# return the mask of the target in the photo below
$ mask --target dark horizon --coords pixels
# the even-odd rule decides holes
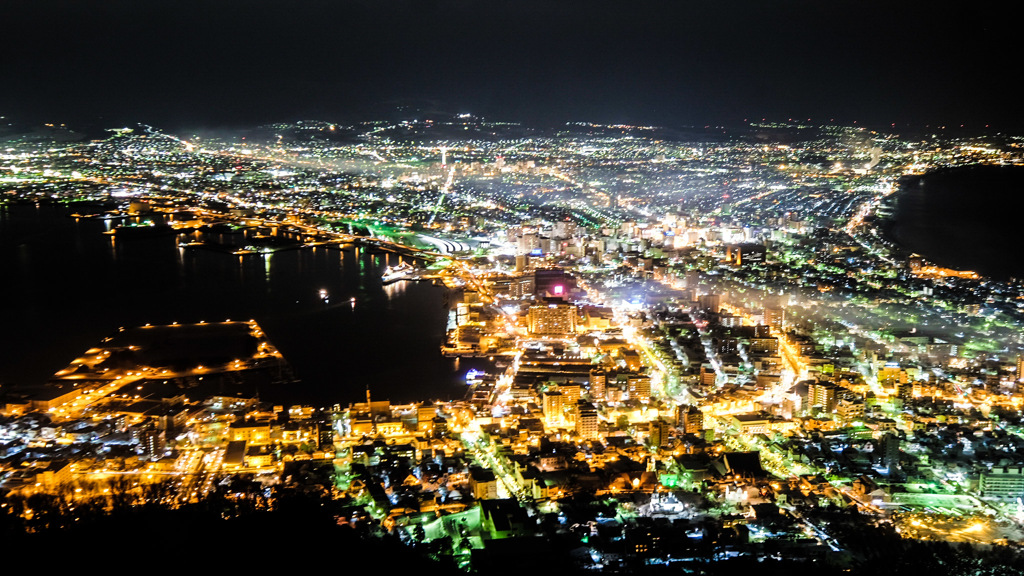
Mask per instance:
[[[682,126],[735,126],[752,120],[831,122],[900,129],[942,126],[1012,131],[1024,128],[1010,85],[1014,53],[1010,20],[993,13],[954,13],[935,8],[872,2],[817,3],[798,1],[780,5],[742,1],[727,6],[654,0],[639,3],[593,2],[584,8],[538,1],[476,3],[465,0],[332,2],[316,0],[285,4],[268,0],[208,2],[152,2],[43,0],[17,3],[8,11],[6,89],[0,97],[0,114],[32,122],[121,124],[140,121],[169,128],[231,127],[318,118],[342,122],[384,115],[401,103],[422,102],[441,111],[544,126],[574,121]]]

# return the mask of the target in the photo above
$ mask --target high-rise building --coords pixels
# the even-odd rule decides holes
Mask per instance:
[[[895,395],[900,399],[905,401],[910,400],[913,398],[914,383],[910,382],[899,382],[895,384]]]
[[[517,238],[517,254],[530,254],[535,250],[539,250],[541,246],[540,237],[534,232],[524,232],[521,236]]]
[[[583,438],[594,438],[598,436],[599,427],[598,420],[598,413],[593,404],[581,400],[577,405],[576,430],[577,434]]]
[[[710,364],[704,364],[700,365],[699,380],[702,386],[712,386],[716,384],[717,374],[714,369],[707,369],[712,367]]]
[[[883,462],[887,469],[890,475],[894,474],[899,468],[900,446],[900,441],[898,437],[893,434],[887,434],[882,438],[883,446]]]
[[[813,382],[808,385],[808,400],[807,404],[808,408],[819,406],[823,412],[830,413],[834,409],[836,398],[836,386],[828,382]]]
[[[773,332],[778,334],[782,333],[785,317],[784,308],[780,307],[766,307],[764,310],[764,323],[770,327]]]
[[[708,310],[714,312],[718,312],[721,307],[722,299],[721,295],[715,294],[705,294],[698,297],[698,308]]]
[[[576,334],[577,312],[575,305],[550,303],[551,304],[536,305],[529,308],[528,314],[529,334],[535,336],[562,337],[568,337]]]
[[[660,418],[649,422],[649,439],[651,445],[657,447],[667,443],[669,434],[669,424]]]
[[[574,384],[566,383],[558,385],[558,391],[565,396],[565,404],[572,406],[581,399],[581,388],[579,384]]]
[[[630,399],[645,402],[650,401],[651,389],[650,377],[646,375],[630,375],[628,381],[628,390]]]
[[[437,407],[432,404],[423,404],[417,407],[417,430],[421,432],[430,432],[433,428],[434,420],[438,415]]]
[[[559,392],[548,392],[543,394],[543,413],[546,421],[549,426],[554,426],[563,422],[563,404],[564,396]]]
[[[516,254],[516,261],[515,272],[520,273],[525,272],[528,266],[529,258],[526,254]]]
[[[166,449],[166,436],[164,430],[150,429],[142,432],[140,439],[140,445],[145,455],[153,460],[158,460],[163,456]]]
[[[602,369],[598,368],[590,371],[590,378],[589,382],[590,386],[590,396],[596,400],[604,400],[605,398],[607,385],[607,373]]]
[[[704,421],[703,413],[700,409],[693,405],[687,406],[679,405],[676,410],[677,420],[677,426],[683,428],[685,433],[690,434],[695,434],[699,435],[703,429]]]
[[[775,355],[778,353],[779,343],[777,338],[773,337],[762,337],[754,335],[756,336],[750,339],[750,351],[752,354],[763,355]]]

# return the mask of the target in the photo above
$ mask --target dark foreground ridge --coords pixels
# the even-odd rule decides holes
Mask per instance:
[[[351,502],[293,490],[279,491],[269,498],[251,490],[255,485],[238,484],[220,491],[198,503],[172,510],[155,504],[121,503],[108,512],[97,502],[67,506],[70,500],[41,494],[26,499],[7,497],[0,519],[0,535],[6,547],[22,558],[43,558],[58,552],[67,559],[112,555],[108,560],[127,565],[177,559],[197,569],[233,569],[286,559],[300,564],[304,570],[332,570],[367,574],[398,569],[451,574],[462,572],[438,546],[409,547],[395,537],[377,534],[371,523],[349,520],[357,509]],[[903,539],[891,530],[863,525],[843,531],[840,537],[860,560],[850,565],[837,565],[825,560],[795,560],[786,558],[781,546],[764,545],[761,554],[738,558],[722,554],[718,547],[702,546],[686,561],[653,564],[636,555],[624,555],[621,563],[606,568],[603,573],[632,574],[686,574],[719,575],[738,574],[785,575],[809,571],[818,575],[847,574],[936,575],[1013,575],[1024,571],[1024,559],[1011,548],[997,546],[985,551],[968,545]],[[578,540],[551,535],[544,538],[510,541],[507,548],[488,549],[489,556],[474,557],[472,574],[593,574],[576,563]],[[182,550],[204,550],[204,554],[184,558]],[[848,512],[830,512],[834,525]],[[662,548],[686,544],[664,542]],[[658,532],[669,537],[672,531],[661,528]]]

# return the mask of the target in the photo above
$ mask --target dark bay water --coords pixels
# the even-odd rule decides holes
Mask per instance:
[[[908,250],[922,255],[940,265],[960,269],[969,269],[994,278],[1024,277],[1024,257],[1021,252],[1021,212],[1017,202],[1024,201],[1024,167],[1004,166],[972,166],[938,171],[907,181],[898,193],[894,220],[889,232],[892,239]]]
[[[445,289],[428,283],[400,282],[382,287],[381,270],[400,261],[397,254],[324,248],[284,250],[265,256],[240,256],[210,250],[179,248],[176,235],[125,239],[101,234],[112,224],[98,219],[73,219],[74,206],[17,204],[0,208],[0,381],[8,385],[37,385],[120,326],[255,319],[290,363],[300,383],[288,386],[275,401],[324,405],[362,400],[368,383],[375,397],[395,402],[462,397],[466,370],[482,367],[481,363],[445,359],[438,354],[449,312]],[[318,296],[321,289],[327,289],[331,300],[327,305]],[[230,242],[215,235],[206,239]]]

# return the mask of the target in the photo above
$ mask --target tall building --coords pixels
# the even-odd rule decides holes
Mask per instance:
[[[546,421],[549,426],[554,426],[563,422],[563,404],[564,396],[559,392],[548,392],[543,394],[543,413]]]
[[[898,437],[893,434],[887,434],[882,438],[883,448],[883,462],[890,476],[899,470],[900,445],[900,441]]]
[[[469,482],[472,495],[478,500],[494,499],[498,498],[498,481],[493,471],[482,467],[472,466],[470,469],[470,475]]]
[[[699,435],[703,429],[704,425],[704,418],[703,413],[700,409],[693,405],[687,406],[679,405],[676,410],[677,418],[677,426],[683,428],[685,433]]]
[[[774,333],[782,333],[785,317],[784,308],[780,307],[766,307],[764,310],[764,323],[769,326]]]
[[[522,273],[526,271],[529,261],[529,257],[525,254],[516,254],[516,260],[515,271],[518,273]]]
[[[579,384],[574,384],[566,383],[558,385],[558,391],[565,396],[564,402],[568,405],[573,405],[581,399],[581,388]]]
[[[577,322],[577,311],[575,305],[550,303],[549,304],[530,306],[528,313],[528,327],[530,335],[535,336],[560,337],[569,337],[575,335]]]
[[[649,422],[649,439],[651,445],[657,447],[667,443],[669,434],[669,424],[660,418]]]
[[[808,398],[807,407],[811,408],[816,406],[820,407],[823,412],[830,413],[834,409],[836,400],[836,385],[826,382],[813,382],[808,385]]]
[[[900,399],[905,401],[913,399],[913,395],[914,383],[908,382],[903,382],[895,384],[895,395]]]
[[[145,455],[152,460],[158,460],[163,456],[166,449],[166,436],[164,430],[151,429],[143,431],[140,438],[140,444]]]
[[[697,307],[701,309],[709,310],[713,312],[718,312],[721,307],[722,299],[721,295],[713,294],[706,294],[698,297],[698,303]]]
[[[699,377],[700,384],[703,386],[713,386],[716,384],[717,374],[714,369],[707,369],[712,367],[710,364],[701,364],[700,368]]]
[[[531,231],[525,232],[517,239],[517,254],[530,254],[535,250],[539,250],[541,246],[540,239],[536,233]]]
[[[630,375],[628,381],[628,391],[630,400],[638,400],[645,402],[650,401],[651,389],[650,377],[646,375]]]
[[[421,432],[432,432],[434,419],[439,416],[438,415],[437,407],[432,404],[423,404],[417,407],[417,430]]]
[[[601,368],[590,370],[590,377],[589,381],[590,387],[590,396],[596,400],[604,400],[606,396],[607,382],[607,373]]]
[[[576,430],[577,434],[583,438],[594,438],[598,436],[599,429],[598,418],[598,413],[594,405],[588,402],[580,401],[577,405]]]
[[[779,346],[778,338],[772,337],[763,337],[754,335],[756,336],[750,339],[750,351],[752,354],[763,355],[777,355]]]

